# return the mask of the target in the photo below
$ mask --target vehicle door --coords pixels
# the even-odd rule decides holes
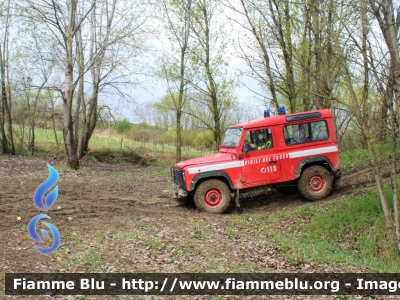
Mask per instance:
[[[281,176],[280,162],[277,153],[277,147],[275,141],[275,135],[272,126],[268,128],[262,128],[255,130],[249,130],[243,134],[245,134],[245,138],[242,149],[242,180],[243,185],[258,185],[276,182]]]

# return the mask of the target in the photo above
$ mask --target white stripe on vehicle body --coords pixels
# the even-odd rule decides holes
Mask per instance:
[[[231,162],[216,164],[212,165],[202,166],[191,168],[188,169],[188,173],[191,174],[204,172],[209,171],[213,171],[217,170],[226,169],[244,166],[244,161],[233,161],[235,162]]]
[[[338,150],[337,146],[330,146],[332,147],[327,147],[314,149],[310,150],[306,150],[295,152],[289,153],[289,158],[296,158],[305,156],[309,156],[319,154],[329,153],[333,152],[337,152]]]
[[[242,161],[235,161],[210,165],[188,168],[188,172],[189,174],[193,174],[210,171],[222,170],[231,168],[242,167],[245,165],[245,161],[241,160]],[[326,147],[309,150],[306,150],[294,152],[289,153],[289,158],[296,158],[300,157],[316,155],[321,154],[335,152],[339,151],[338,150],[337,146],[332,146],[330,147]]]

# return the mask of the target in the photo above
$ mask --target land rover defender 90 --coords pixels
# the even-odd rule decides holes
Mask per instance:
[[[297,189],[304,198],[312,201],[325,198],[330,194],[333,187],[340,178],[340,160],[337,140],[331,111],[327,109],[297,113],[287,114],[282,110],[278,116],[271,116],[267,110],[264,118],[227,127],[217,154],[186,160],[175,164],[171,171],[175,198],[193,197],[196,207],[203,211],[213,213],[222,213],[226,211],[232,199],[239,196],[239,191],[247,191],[258,188],[267,187],[274,188],[283,193],[289,193]]]

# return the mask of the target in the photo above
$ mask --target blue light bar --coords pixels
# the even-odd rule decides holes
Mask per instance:
[[[280,106],[282,107],[279,107],[279,115],[285,115],[286,114],[286,110],[284,106]]]
[[[269,110],[264,110],[264,118],[270,117],[270,113]]]

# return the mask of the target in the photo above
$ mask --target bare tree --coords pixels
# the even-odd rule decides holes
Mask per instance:
[[[77,46],[77,51],[79,70],[79,80],[78,98],[75,117],[75,122],[80,123],[79,129],[75,130],[78,145],[77,154],[80,159],[88,149],[89,141],[96,126],[99,112],[99,97],[101,92],[107,90],[117,91],[120,96],[127,97],[119,86],[135,86],[136,84],[130,77],[136,78],[132,73],[137,66],[133,65],[135,58],[145,50],[147,30],[144,26],[148,16],[146,3],[138,0],[123,1],[119,0],[106,1],[92,0],[92,12],[88,18],[88,28],[87,32],[90,38],[87,43],[89,47],[85,49],[82,37],[82,28],[78,31]],[[90,89],[84,88],[83,78],[87,72],[90,76]],[[83,59],[86,53],[87,60]]]
[[[202,94],[204,98],[209,104],[209,111],[212,117],[212,129],[216,145],[220,145],[224,128],[221,121],[222,115],[221,107],[230,101],[235,101],[234,91],[235,83],[233,80],[228,80],[225,68],[227,64],[225,60],[226,54],[226,45],[224,37],[224,25],[218,17],[221,10],[219,0],[208,1],[204,0],[195,0],[193,3],[193,13],[192,32],[194,41],[190,50],[193,57],[192,62],[195,68],[198,69],[197,77],[192,80],[191,84],[193,88]]]
[[[31,38],[27,38],[29,41],[22,52],[24,53],[18,65],[21,69],[16,72],[22,80],[25,101],[27,108],[27,117],[29,125],[28,140],[28,148],[34,156],[35,148],[35,138],[36,120],[39,112],[37,112],[39,101],[44,99],[45,97],[46,86],[49,84],[49,80],[52,74],[53,68],[55,63],[53,57],[47,55],[40,46],[41,43],[46,43],[46,39],[44,39],[34,31],[31,35]]]
[[[317,108],[329,108],[334,98],[333,94],[341,73],[337,63],[337,59],[332,47],[329,32],[321,20],[321,14],[325,14],[333,25],[336,21],[333,6],[329,4],[333,1],[305,1],[298,3],[286,0],[270,0],[266,1],[254,0],[240,0],[241,5],[237,5],[231,0],[226,0],[225,5],[238,16],[230,19],[250,34],[239,35],[237,46],[239,55],[249,66],[249,73],[264,87],[271,100],[267,105],[272,105],[276,111],[283,104],[287,104],[292,112]]]
[[[182,118],[183,110],[186,100],[185,95],[187,88],[188,81],[186,77],[188,77],[187,71],[188,65],[187,53],[189,44],[191,21],[192,0],[181,0],[177,1],[163,0],[161,4],[161,8],[167,22],[166,29],[168,33],[170,42],[177,48],[176,52],[180,57],[171,61],[169,54],[165,54],[163,59],[160,60],[161,64],[159,74],[166,80],[168,87],[167,92],[171,100],[171,104],[176,115],[176,132],[177,136],[176,149],[176,160],[178,163],[181,159],[182,135]]]
[[[39,1],[29,0],[28,2],[33,13],[33,17],[47,26],[57,40],[63,52],[64,70],[65,74],[64,85],[61,91],[63,102],[63,133],[64,143],[68,159],[68,163],[71,168],[75,169],[79,169],[79,158],[77,154],[77,148],[76,141],[74,137],[73,122],[73,110],[75,85],[74,82],[74,64],[76,57],[74,46],[77,33],[83,22],[93,8],[93,4],[78,18],[77,12],[78,10],[78,0],[68,0],[64,2],[54,0],[50,2],[46,1]]]
[[[59,88],[63,101],[63,131],[64,143],[70,167],[79,169],[79,160],[88,150],[89,140],[96,126],[100,111],[99,98],[102,92],[116,93],[118,97],[129,98],[127,90],[137,83],[130,79],[133,72],[135,59],[144,49],[144,39],[146,32],[144,25],[147,17],[146,4],[140,1],[116,0],[109,1],[101,0],[81,1],[75,0],[61,1],[28,0],[32,12],[30,16],[35,18],[38,24],[42,24],[43,35],[51,33],[57,42],[56,50],[63,52],[64,86]],[[125,89],[120,88],[125,85]]]
[[[243,11],[240,10],[234,5],[227,1],[227,6],[236,13],[245,17],[248,25],[239,22],[240,25],[245,31],[249,31],[256,41],[254,45],[252,43],[244,42],[242,46],[242,36],[238,41],[238,45],[241,57],[251,69],[251,75],[255,74],[256,79],[260,82],[262,86],[266,86],[272,98],[272,103],[277,111],[279,108],[279,102],[276,89],[276,81],[272,71],[270,55],[268,49],[268,38],[265,34],[264,29],[263,22],[255,17],[256,9],[254,8],[252,3],[246,3],[249,1],[240,0]],[[252,55],[251,53],[256,53],[256,55]]]

